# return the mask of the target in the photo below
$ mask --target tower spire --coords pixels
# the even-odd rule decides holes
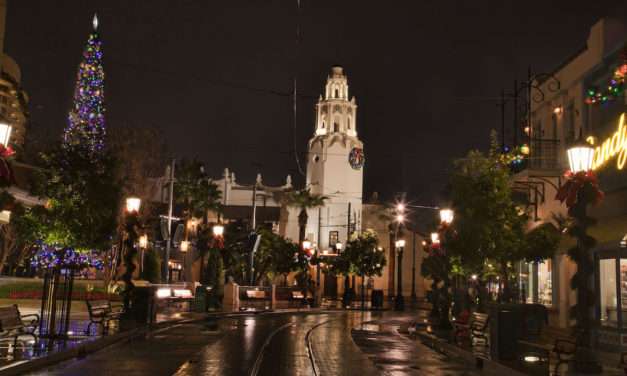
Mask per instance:
[[[98,26],[99,22],[98,20],[97,13],[94,13],[94,16],[92,22],[93,27],[94,31],[97,31]]]

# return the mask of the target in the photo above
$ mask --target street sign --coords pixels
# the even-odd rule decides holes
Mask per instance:
[[[184,225],[182,224],[178,224],[175,231],[173,239],[174,244],[175,243],[180,243],[182,240],[184,233]]]
[[[163,218],[161,218],[160,225],[161,235],[163,239],[168,239],[169,235],[168,223],[167,219]]]

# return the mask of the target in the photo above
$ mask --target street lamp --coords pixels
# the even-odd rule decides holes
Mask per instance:
[[[434,245],[438,245],[440,244],[440,240],[439,235],[437,232],[433,232],[430,234],[431,242]]]
[[[135,213],[139,212],[141,202],[140,198],[134,197],[130,197],[126,199],[126,211],[129,213]]]
[[[213,226],[213,232],[214,236],[218,237],[222,237],[224,233],[224,226],[220,224],[217,224]]]
[[[145,249],[147,248],[148,244],[148,237],[145,233],[144,235],[140,236],[139,240],[139,244],[140,248]]]
[[[567,150],[568,157],[570,170],[574,174],[581,172],[586,172],[592,169],[594,153],[594,148],[589,144],[583,141],[579,140],[574,144]]]
[[[305,239],[302,243],[302,246],[303,250],[309,250],[311,249],[312,243],[310,241],[306,240]]]
[[[594,157],[594,148],[589,144],[582,141],[581,138],[567,150],[569,165],[571,172],[568,180],[559,188],[556,199],[566,203],[569,215],[573,220],[571,227],[577,240],[577,246],[569,251],[576,262],[579,278],[573,281],[571,288],[577,291],[577,317],[576,324],[579,329],[577,337],[578,349],[578,354],[584,354],[588,356],[575,356],[575,370],[593,373],[602,373],[602,367],[593,350],[594,329],[593,324],[593,312],[588,308],[594,305],[595,291],[593,281],[594,269],[585,265],[594,265],[592,254],[593,245],[587,240],[590,236],[586,233],[592,220],[587,213],[588,205],[599,202],[603,195],[593,175],[589,173],[592,169]]]
[[[439,213],[441,222],[447,225],[449,225],[453,222],[454,214],[453,210],[447,208],[445,209],[440,209]]]
[[[402,292],[402,258],[405,245],[405,239],[400,239],[395,242],[395,244],[397,251],[398,258],[397,265],[398,263],[397,276],[398,277],[397,284],[397,293],[395,301],[395,310],[400,311],[404,310],[404,300]]]
[[[335,250],[336,248],[337,253],[341,253],[341,252],[343,245],[341,242],[337,242],[335,245]]]
[[[190,242],[187,240],[182,240],[180,244],[180,251],[182,252],[186,252],[188,251]]]
[[[12,127],[6,123],[0,123],[0,144],[5,145],[3,146],[8,147],[12,130]]]

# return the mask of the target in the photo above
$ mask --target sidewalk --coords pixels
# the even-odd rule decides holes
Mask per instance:
[[[0,340],[0,375],[20,374],[26,370],[37,367],[42,364],[50,364],[96,351],[122,340],[145,334],[151,328],[145,327],[139,327],[124,331],[120,331],[118,320],[112,321],[107,335],[103,337],[100,326],[93,325],[88,336],[85,331],[89,323],[89,317],[84,301],[75,301],[72,305],[68,335],[69,338],[65,340],[40,338],[36,343],[30,336],[19,336],[17,346],[13,346],[13,336],[6,340]],[[181,321],[187,321],[200,320],[207,317],[205,313],[183,312],[175,309],[157,313],[156,328]],[[6,306],[17,304],[21,314],[39,314],[41,301],[22,299],[18,300],[0,299],[0,306]]]
[[[483,372],[497,375],[506,373],[510,375],[521,374],[540,375],[579,375],[568,369],[569,365],[565,363],[561,364],[556,374],[555,367],[557,363],[557,356],[552,350],[556,338],[573,339],[569,331],[549,327],[538,339],[531,341],[519,341],[518,360],[509,361],[491,360],[484,360]],[[465,343],[461,346],[450,339],[451,335],[447,333],[438,333],[432,330],[430,325],[425,325],[419,320],[416,326],[415,337],[428,346],[452,357],[463,358],[468,364],[475,364],[476,359],[469,343]],[[603,375],[625,375],[625,371],[619,367],[620,354],[601,351],[595,351],[603,367]],[[536,363],[523,362],[524,353],[535,354],[542,354],[547,360]]]

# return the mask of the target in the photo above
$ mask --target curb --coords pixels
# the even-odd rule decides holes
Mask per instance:
[[[471,352],[462,349],[432,335],[422,332],[416,332],[416,334],[425,345],[447,356],[461,359],[465,363],[472,367],[476,367],[476,360],[474,356]],[[481,373],[487,375],[493,375],[498,376],[502,375],[515,376],[525,376],[526,374],[492,360],[483,360],[483,370],[476,369]]]

